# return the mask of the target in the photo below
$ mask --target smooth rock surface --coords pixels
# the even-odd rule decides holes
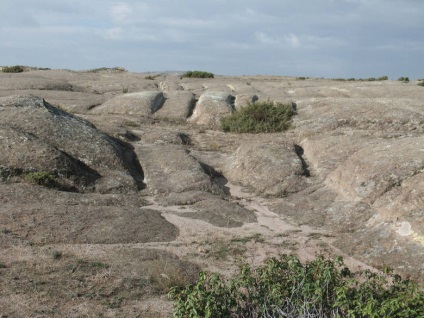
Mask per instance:
[[[296,153],[295,146],[291,143],[273,143],[253,142],[248,142],[241,145],[233,155],[227,162],[227,166],[223,168],[224,175],[232,182],[238,183],[244,186],[250,187],[258,194],[266,196],[282,196],[299,191],[307,186],[307,171],[302,161]]]
[[[215,126],[219,126],[219,122],[222,117],[232,113],[234,109],[234,103],[235,97],[229,93],[225,91],[211,91],[206,92],[201,95],[194,110],[192,115],[189,119],[189,122],[199,124],[197,125]]]
[[[94,114],[125,114],[143,116],[148,116],[154,113],[160,109],[163,105],[165,101],[165,98],[162,92],[156,91],[141,91],[143,92],[129,93],[120,95],[109,100],[97,107],[93,108],[91,112]]]

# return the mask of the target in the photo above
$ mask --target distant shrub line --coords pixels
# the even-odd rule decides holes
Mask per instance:
[[[19,73],[24,72],[24,67],[19,65],[14,65],[16,66],[8,66],[2,67],[2,72],[7,73]]]
[[[203,71],[188,71],[181,76],[181,77],[196,78],[214,78],[214,74],[212,73],[207,72]]]
[[[388,80],[388,76],[380,76],[382,77],[374,78],[376,77],[364,78],[358,78],[360,79],[352,78],[345,79],[343,78],[335,78],[332,80],[339,81],[383,81]]]

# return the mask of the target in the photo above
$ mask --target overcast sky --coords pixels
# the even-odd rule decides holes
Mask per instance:
[[[224,75],[247,75],[264,74],[319,77],[375,77],[387,75],[392,79],[408,75],[411,79],[424,78],[424,0],[182,0],[148,0],[144,1],[126,0],[121,1],[107,0],[0,0],[0,65],[23,65],[80,70],[101,67],[121,66],[133,72],[202,70]]]

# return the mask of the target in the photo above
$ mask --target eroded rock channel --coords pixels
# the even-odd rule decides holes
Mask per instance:
[[[42,317],[72,317],[104,313],[132,317],[165,317],[171,312],[170,303],[162,296],[175,277],[186,283],[201,269],[231,274],[240,258],[256,266],[268,256],[294,252],[302,259],[312,259],[316,253],[340,254],[354,267],[392,266],[396,272],[424,282],[424,89],[418,85],[389,81],[363,82],[342,82],[320,79],[297,80],[289,77],[217,77],[213,79],[182,79],[176,74],[158,74],[154,77],[121,71],[92,73],[52,70],[0,75],[0,308],[11,317],[28,316],[34,312],[43,312]],[[295,105],[297,113],[288,131],[272,134],[235,134],[219,131],[219,120],[249,102],[268,99]],[[61,282],[61,290],[49,283],[51,279]]]

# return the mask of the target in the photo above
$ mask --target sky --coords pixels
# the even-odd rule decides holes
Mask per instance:
[[[132,72],[149,72],[198,70],[211,72],[218,75],[275,75],[338,78],[362,78],[388,76],[392,79],[407,75],[410,79],[424,78],[424,0],[201,0],[148,0],[144,1],[128,0],[0,0],[0,65],[20,65],[81,70],[103,67],[123,67]]]

